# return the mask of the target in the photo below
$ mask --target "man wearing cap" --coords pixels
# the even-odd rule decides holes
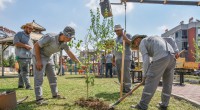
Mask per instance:
[[[54,64],[53,60],[51,56],[55,53],[60,51],[64,49],[65,51],[71,59],[73,59],[76,63],[80,63],[80,62],[70,50],[67,44],[67,42],[71,41],[75,34],[75,32],[74,28],[67,26],[59,35],[47,34],[42,37],[39,41],[35,43],[33,53],[33,61],[34,79],[34,84],[36,99],[36,104],[42,105],[40,104],[46,104],[42,96],[42,89],[43,77],[43,73],[45,72],[49,81],[50,86],[53,99],[54,98],[60,99],[65,97],[61,97],[58,93],[57,83],[57,79],[56,75],[54,71]]]
[[[31,49],[33,48],[33,42],[30,37],[30,33],[32,32],[33,28],[32,24],[30,23],[25,24],[27,25],[23,25],[21,28],[25,31],[18,32],[14,37],[13,43],[15,46],[15,50],[16,58],[19,64],[19,71],[20,69],[19,75],[18,88],[24,88],[24,85],[25,83],[26,89],[32,89],[30,84],[29,73],[29,65],[31,61],[32,55]]]
[[[142,55],[143,61],[143,70],[144,74],[143,75],[145,82],[145,84],[140,102],[135,106],[132,105],[131,108],[135,108],[144,110],[148,109],[148,105],[155,92],[161,78],[162,76],[163,84],[163,88],[161,96],[161,101],[158,106],[162,109],[167,109],[167,107],[169,103],[171,93],[173,78],[176,61],[175,56],[179,56],[177,51],[175,54],[172,46],[166,41],[162,38],[158,36],[154,36],[143,38],[146,36],[142,36],[138,35],[132,38],[132,49],[137,50],[139,49]],[[152,58],[152,62],[150,64],[150,57]]]
[[[114,50],[115,62],[117,70],[119,83],[121,80],[121,72],[122,56],[122,52],[121,52],[117,50],[121,44],[122,47],[123,43],[123,38],[125,41],[125,51],[124,55],[125,53],[124,66],[124,73],[123,88],[124,86],[123,91],[124,93],[128,93],[131,89],[132,79],[131,80],[130,70],[131,60],[130,62],[131,58],[131,49],[130,51],[131,36],[130,34],[126,34],[126,32],[123,32],[123,27],[122,29],[121,25],[115,25],[114,30],[117,36],[116,39],[116,49]]]

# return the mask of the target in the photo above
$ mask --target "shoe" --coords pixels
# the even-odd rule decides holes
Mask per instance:
[[[142,109],[138,104],[136,105],[131,105],[130,108],[133,109],[144,110],[148,110],[146,109]]]
[[[131,91],[123,91],[123,93],[124,95],[130,92]],[[128,95],[131,96],[133,94],[131,93]]]
[[[159,105],[155,106],[157,107],[161,110],[167,110],[167,108],[168,106],[161,105],[163,104],[161,102],[157,104]]]
[[[36,104],[39,105],[48,105],[48,102],[46,101],[42,98],[37,100],[36,99]]]
[[[18,88],[24,88],[24,86],[19,85]]]
[[[31,86],[30,85],[25,88],[28,90],[33,90]]]
[[[66,98],[58,94],[58,95],[51,97],[54,99],[66,99]]]
[[[132,90],[127,90],[123,89],[123,93],[128,93]]]

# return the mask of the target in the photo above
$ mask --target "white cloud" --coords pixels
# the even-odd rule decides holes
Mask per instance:
[[[4,9],[6,7],[7,3],[12,3],[14,1],[12,0],[0,0],[0,11]]]
[[[123,15],[125,12],[125,6],[123,5],[111,5],[112,9],[112,11],[113,15],[117,15],[115,16],[119,15]],[[134,7],[133,3],[127,3],[127,5],[126,12],[129,13],[134,9]]]
[[[89,1],[86,5],[86,7],[90,8],[88,9],[96,10],[98,6],[99,2],[98,4],[99,0],[89,0]]]
[[[112,9],[112,11],[113,15],[117,16],[118,15],[123,15],[125,13],[125,9],[124,5],[111,5]],[[87,7],[91,9],[94,10],[98,9],[96,8],[99,7],[99,0],[88,0],[90,1],[86,4],[86,8]],[[134,7],[133,3],[127,3],[127,11],[126,9],[127,13],[131,12],[134,8]],[[120,3],[120,0],[112,0],[109,2],[114,3]]]
[[[168,29],[168,26],[164,25],[161,26],[157,28],[159,31],[165,32],[166,29]]]
[[[69,25],[70,26],[74,28],[77,28],[77,26],[74,22],[70,22]]]

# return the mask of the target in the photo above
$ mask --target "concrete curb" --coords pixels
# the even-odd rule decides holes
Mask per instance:
[[[200,108],[200,102],[195,101],[191,99],[187,99],[180,95],[177,95],[172,93],[171,96],[172,96],[176,99],[180,100],[184,100],[188,102],[194,106],[198,108]],[[158,89],[157,90],[161,92],[163,90]]]
[[[194,106],[198,108],[200,108],[200,102],[195,101],[191,99],[187,99],[182,96],[174,94],[170,94],[176,99],[177,99],[181,100],[179,99],[184,100],[190,103]]]

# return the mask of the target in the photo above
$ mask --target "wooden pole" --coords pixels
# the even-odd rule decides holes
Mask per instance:
[[[124,72],[124,62],[125,54],[124,56],[125,48],[125,41],[123,39],[123,50],[122,57],[122,61],[121,74],[121,80],[120,93],[120,99],[123,95],[123,86],[124,82],[123,84]]]
[[[120,99],[123,95],[123,86],[124,82],[123,84],[124,74],[124,66],[125,52],[125,41],[123,38],[123,49],[122,53],[123,51],[122,56],[122,60],[121,73],[121,80],[120,93]],[[125,6],[125,32],[126,30],[126,1],[124,2]],[[122,33],[126,35],[126,32]],[[123,37],[123,36],[122,35],[122,37]]]
[[[59,73],[61,77],[63,71],[62,68],[63,64],[62,66],[62,50],[60,50],[60,59],[59,57],[60,63],[60,73]]]
[[[4,54],[4,44],[2,42],[2,56],[1,60],[2,72],[2,76],[4,76],[4,68],[3,64]]]
[[[137,50],[138,62],[138,70],[140,70],[141,69],[140,64],[140,57],[139,50]]]

